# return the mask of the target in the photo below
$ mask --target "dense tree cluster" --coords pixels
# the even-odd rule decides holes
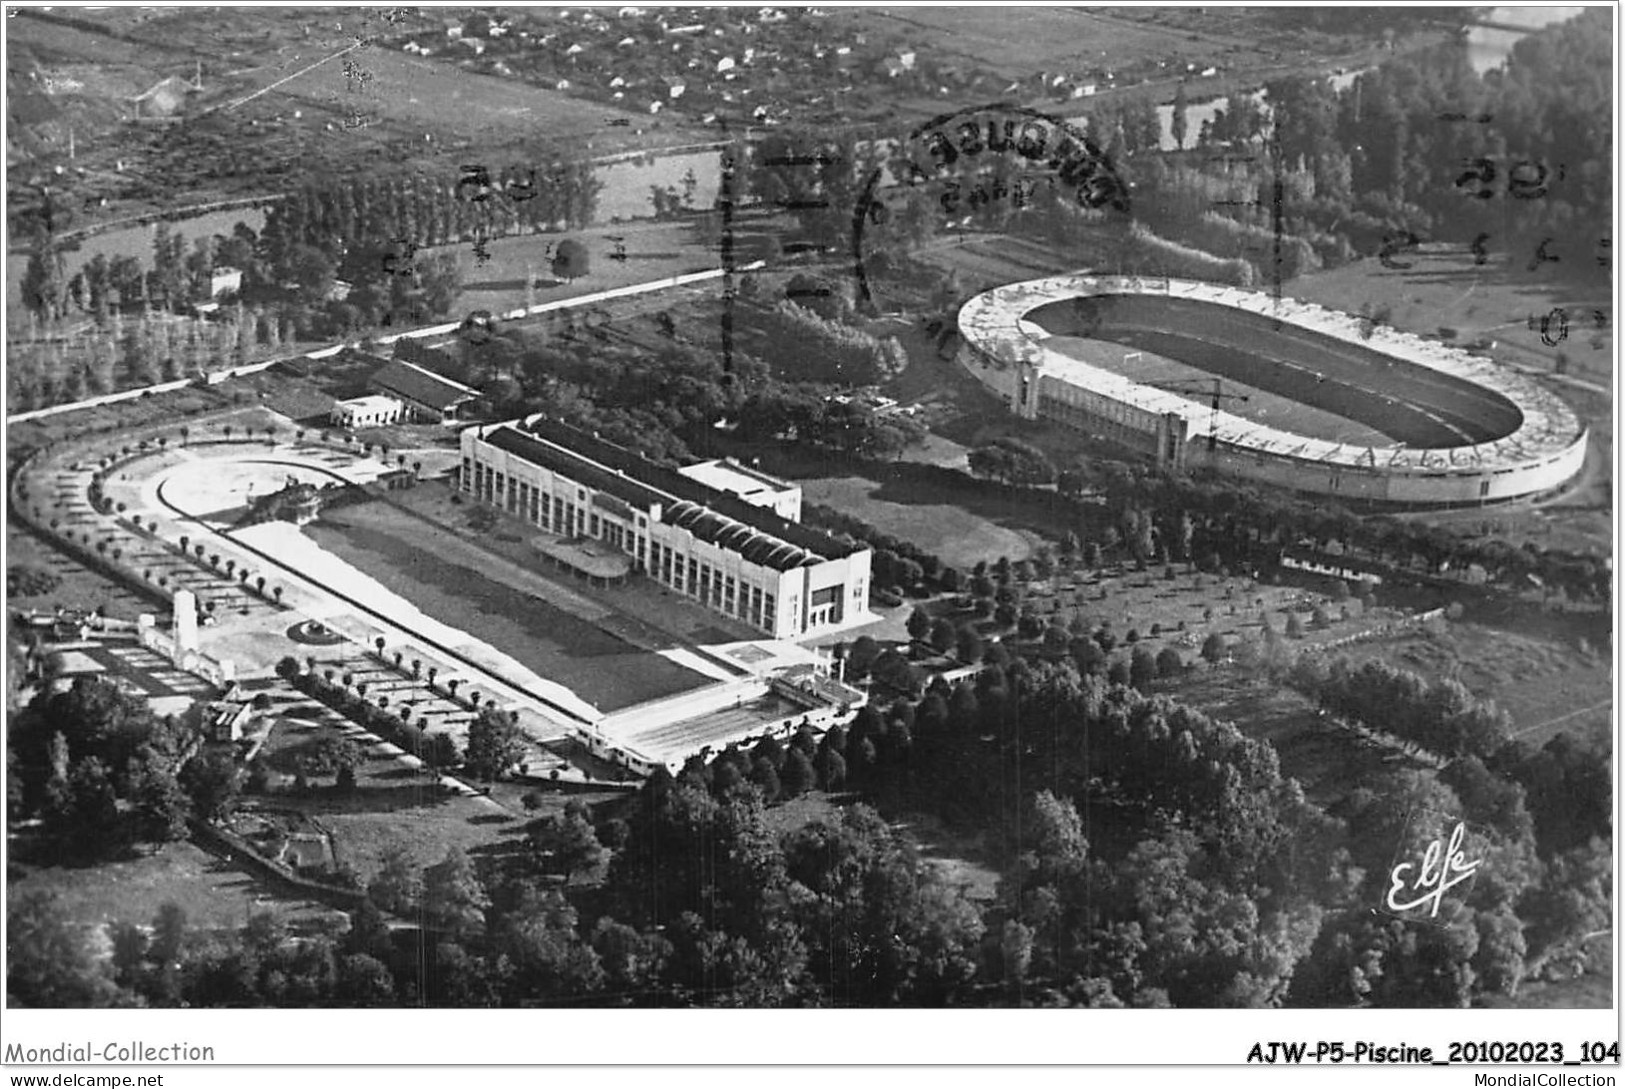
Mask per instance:
[[[1056,470],[1051,460],[1043,451],[1032,445],[1013,438],[1002,437],[970,450],[968,457],[969,468],[973,473],[1018,486],[1038,486],[1053,483],[1056,478]]]
[[[1170,165],[1159,162],[1140,174],[1136,210],[1150,226],[1215,253],[1273,266],[1277,253],[1259,234],[1282,229],[1288,241],[1281,278],[1360,255],[1402,253],[1412,239],[1481,240],[1488,252],[1510,254],[1515,266],[1531,259],[1543,243],[1565,272],[1606,276],[1612,259],[1595,224],[1607,221],[1612,180],[1609,134],[1611,61],[1605,23],[1593,12],[1524,37],[1515,45],[1505,68],[1476,74],[1463,39],[1393,57],[1338,93],[1323,79],[1292,75],[1267,82],[1268,116],[1252,96],[1235,94],[1198,136],[1199,152]],[[1222,220],[1235,221],[1247,230],[1222,233]]]
[[[211,819],[229,810],[236,793],[235,769],[229,756],[205,749],[196,718],[156,717],[143,697],[133,696],[105,678],[80,676],[66,690],[42,692],[12,719],[8,740],[8,810],[13,821],[38,816],[60,854],[71,857],[115,857],[137,844],[159,844],[184,837],[189,814]],[[221,774],[221,759],[229,774]]]
[[[999,1002],[1093,1006],[1461,1005],[1486,992],[1510,993],[1539,966],[1561,962],[1578,938],[1607,925],[1611,887],[1606,770],[1597,791],[1596,759],[1557,741],[1535,754],[1510,745],[1490,763],[1465,755],[1441,772],[1382,770],[1361,781],[1328,813],[1282,775],[1272,746],[1166,698],[1076,673],[1068,663],[1033,665],[1001,655],[971,681],[932,685],[921,698],[863,707],[848,727],[730,747],[713,760],[693,759],[676,779],[658,771],[630,801],[596,817],[578,804],[530,821],[522,851],[498,872],[456,851],[422,869],[398,852],[385,860],[346,930],[293,942],[272,916],[256,916],[237,934],[195,935],[173,907],[146,929],[113,923],[111,962],[88,956],[88,939],[35,897],[12,904],[9,990],[19,1004],[286,1005],[934,1005]],[[860,792],[881,805],[988,832],[1010,863],[992,901],[974,901],[924,862],[865,804],[773,831],[766,807],[816,789]],[[1374,914],[1395,857],[1420,854],[1457,821],[1469,822],[1483,870],[1445,925]],[[884,670],[886,653],[861,639],[848,650],[848,670]],[[130,732],[103,714],[105,747]],[[1571,821],[1567,795],[1596,810]],[[93,798],[94,768],[78,775]],[[391,928],[384,912],[411,923]]]
[[[1477,699],[1457,680],[1430,682],[1415,673],[1375,659],[1356,665],[1342,656],[1327,662],[1317,658],[1301,657],[1289,674],[1291,683],[1313,699],[1326,711],[1390,734],[1449,758],[1470,755],[1488,759],[1505,743],[1511,727],[1510,716],[1491,702]]]
[[[834,384],[845,388],[877,384],[897,375],[907,364],[907,358],[896,338],[881,339],[852,326],[826,318],[786,298],[771,308],[754,311],[752,318],[776,348],[775,357],[778,372],[794,381]]]

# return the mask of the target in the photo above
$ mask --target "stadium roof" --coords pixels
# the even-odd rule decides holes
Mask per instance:
[[[1173,392],[1144,385],[1044,346],[1044,332],[1022,317],[1040,307],[1087,295],[1160,294],[1216,304],[1262,315],[1466,381],[1508,399],[1523,416],[1516,431],[1494,441],[1435,450],[1404,445],[1372,446],[1340,443],[1293,433],[1221,410],[1216,413],[1218,441],[1248,450],[1357,470],[1423,475],[1482,472],[1526,466],[1559,456],[1584,438],[1585,430],[1569,405],[1524,375],[1484,357],[1384,327],[1371,328],[1355,316],[1297,300],[1220,285],[1156,277],[1100,277],[1078,274],[1022,282],[990,290],[967,301],[957,315],[960,334],[987,355],[1009,363],[1024,359],[1040,372],[1156,414],[1176,414],[1186,419],[1193,437],[1209,435],[1215,415],[1211,408]]]
[[[648,511],[659,504],[662,521],[688,530],[697,537],[736,551],[752,562],[782,570],[848,556],[863,549],[833,536],[790,520],[654,462],[584,430],[544,417],[531,417],[522,429],[512,424],[501,425],[482,434],[485,442]]]

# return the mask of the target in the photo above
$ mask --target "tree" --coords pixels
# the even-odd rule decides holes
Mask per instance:
[[[931,645],[938,653],[946,653],[956,646],[957,632],[952,622],[945,617],[940,617],[931,623],[929,639]]]
[[[337,983],[334,996],[338,1003],[347,1008],[389,1007],[396,1003],[394,980],[385,964],[369,954],[358,952],[341,957],[337,966]]]
[[[557,278],[569,281],[588,275],[590,268],[590,256],[587,247],[577,239],[565,239],[557,245],[551,267],[552,274]]]
[[[10,895],[7,916],[7,1004],[30,1008],[91,1008],[120,1004],[120,991],[112,980],[111,963],[101,957],[52,892],[33,890]]]
[[[402,849],[395,848],[385,855],[382,867],[367,888],[368,897],[380,910],[409,917],[417,911],[423,896],[423,878],[421,873]]]
[[[524,735],[505,713],[488,704],[484,706],[469,727],[465,748],[464,763],[470,773],[489,782],[503,774],[521,759],[525,751]]]
[[[132,772],[131,798],[134,808],[132,831],[137,840],[152,843],[167,843],[185,838],[187,831],[187,819],[190,809],[187,793],[183,790],[166,762],[156,757],[149,757]]]
[[[179,782],[190,798],[194,812],[202,819],[214,822],[224,820],[234,808],[240,792],[238,769],[234,758],[229,752],[209,751],[193,756],[182,769]]]
[[[780,773],[780,782],[784,797],[791,798],[801,795],[814,787],[818,778],[812,761],[807,754],[799,749],[793,749],[789,754]]]
[[[1202,657],[1211,664],[1218,664],[1228,655],[1228,649],[1226,641],[1221,633],[1213,632],[1208,635],[1203,644],[1201,650]]]
[[[861,635],[853,643],[846,654],[846,671],[849,678],[860,679],[867,675],[881,652],[881,648],[873,636]]]
[[[459,762],[460,755],[454,738],[444,733],[436,733],[425,736],[423,743],[421,757],[428,767],[437,771],[453,767]]]
[[[1129,670],[1131,685],[1142,692],[1148,691],[1157,673],[1155,658],[1149,649],[1143,646],[1135,648],[1132,655]]]
[[[907,631],[912,640],[923,641],[931,631],[932,619],[923,607],[916,607],[909,616],[906,625]]]
[[[846,780],[846,762],[841,752],[833,748],[820,751],[816,758],[815,763],[819,785],[824,791],[837,791],[844,785]]]
[[[983,641],[973,626],[967,624],[960,627],[956,634],[956,655],[962,663],[971,664],[981,660],[984,650]]]
[[[1185,668],[1184,660],[1177,648],[1170,646],[1165,646],[1157,655],[1156,659],[1157,675],[1161,677],[1169,677],[1178,676]]]
[[[527,834],[533,855],[544,872],[562,873],[567,885],[575,873],[594,870],[608,855],[597,836],[594,827],[583,807],[573,805],[562,815],[551,815],[534,821]]]
[[[1177,86],[1172,114],[1171,133],[1179,150],[1183,150],[1188,132],[1189,119],[1188,115],[1189,105],[1185,82],[1181,81]]]
[[[1296,612],[1289,612],[1285,628],[1285,633],[1289,638],[1300,639],[1304,638],[1304,628],[1301,620]]]
[[[423,911],[438,927],[465,938],[478,934],[485,927],[485,911],[490,905],[490,899],[469,858],[460,848],[450,848],[443,861],[425,869],[423,877]]]

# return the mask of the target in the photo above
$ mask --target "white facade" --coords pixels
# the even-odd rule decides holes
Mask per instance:
[[[337,402],[330,411],[329,420],[331,424],[349,429],[383,426],[400,422],[406,409],[401,401],[380,395],[371,395]]]
[[[981,382],[999,394],[1017,415],[1069,423],[1069,414],[1087,413],[1091,426],[1135,446],[1156,446],[1160,463],[1174,446],[1174,465],[1206,465],[1228,474],[1292,490],[1357,500],[1412,505],[1478,505],[1539,495],[1560,488],[1582,469],[1589,435],[1564,401],[1526,377],[1482,357],[1389,329],[1372,329],[1353,316],[1295,300],[1217,285],[1171,279],[1072,275],[1012,284],[975,296],[960,309],[959,328],[966,344],[959,361]],[[1024,316],[1042,307],[1092,295],[1163,295],[1229,307],[1389,356],[1392,360],[1473,384],[1515,407],[1520,425],[1495,440],[1448,448],[1344,444],[1275,428],[1133,380],[1044,346],[1045,332]]]
[[[869,620],[870,552],[780,518],[764,507],[758,514],[735,498],[674,471],[643,464],[623,450],[582,434],[574,445],[591,450],[592,455],[509,424],[463,430],[461,489],[542,529],[566,538],[586,537],[606,543],[631,557],[636,570],[716,611],[782,640],[823,634]]]

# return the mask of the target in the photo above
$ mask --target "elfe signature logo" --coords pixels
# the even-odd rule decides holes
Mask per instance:
[[[1437,918],[1444,895],[1448,890],[1473,878],[1483,859],[1468,861],[1463,845],[1466,835],[1465,823],[1457,821],[1447,844],[1437,837],[1426,848],[1420,863],[1405,862],[1395,865],[1390,872],[1391,884],[1385,900],[1386,906],[1397,914],[1430,905],[1429,918]],[[1417,894],[1414,898],[1401,900],[1402,895]]]

